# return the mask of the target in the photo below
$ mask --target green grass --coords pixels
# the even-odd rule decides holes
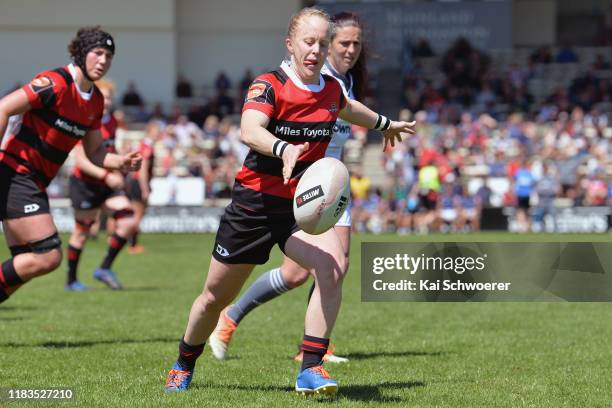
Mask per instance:
[[[127,290],[112,293],[91,279],[91,272],[104,254],[103,242],[91,242],[81,260],[81,279],[94,289],[85,293],[67,293],[62,290],[66,267],[30,283],[0,307],[0,387],[38,388],[71,387],[76,391],[76,401],[63,406],[103,407],[212,406],[309,406],[315,405],[366,406],[425,406],[490,407],[501,406],[600,407],[612,405],[612,347],[611,304],[599,303],[360,303],[359,245],[361,240],[382,241],[399,240],[394,236],[358,236],[353,239],[351,269],[345,282],[343,307],[333,336],[339,354],[351,358],[348,364],[327,366],[340,384],[340,395],[334,400],[300,397],[291,392],[298,366],[291,359],[301,338],[307,290],[305,286],[259,308],[243,321],[230,348],[231,358],[221,363],[211,358],[208,348],[199,362],[190,392],[178,395],[165,395],[162,390],[166,372],[176,358],[178,338],[182,335],[191,303],[203,285],[213,240],[213,235],[144,235],[147,254],[135,256],[122,253],[115,266]],[[496,233],[472,235],[434,235],[400,238],[404,240],[451,241],[608,241],[609,235],[517,235]],[[270,263],[257,269],[252,277],[280,262],[280,252],[275,249]],[[1,260],[9,255],[3,244],[0,248]]]

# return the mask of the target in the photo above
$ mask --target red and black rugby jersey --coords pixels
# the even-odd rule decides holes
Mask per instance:
[[[284,63],[279,69],[259,76],[253,82],[248,91],[242,111],[253,109],[263,112],[271,119],[266,129],[280,139],[292,144],[301,144],[309,141],[309,149],[299,157],[288,185],[283,184],[282,170],[283,164],[281,159],[264,155],[253,150],[249,151],[242,168],[237,174],[232,196],[234,202],[242,207],[255,211],[264,211],[274,213],[292,212],[292,200],[299,180],[307,168],[315,161],[324,157],[328,145],[333,135],[333,128],[340,110],[344,108],[346,101],[339,83],[332,77],[323,74],[319,92],[311,91],[302,84],[297,84],[298,79]]]
[[[90,99],[86,100],[80,95],[67,66],[40,73],[28,84],[21,88],[26,92],[31,108],[23,116],[21,126],[8,139],[4,149],[0,153],[0,161],[21,173],[30,173],[40,182],[41,186],[47,186],[63,164],[72,148],[82,139],[89,130],[99,129],[103,110],[103,96],[95,85]]]
[[[138,149],[143,159],[148,159],[148,178],[147,182],[150,182],[153,176],[153,170],[155,157],[154,156],[154,150],[153,141],[146,137],[140,140]],[[133,173],[133,177],[136,179],[140,179],[140,170]]]
[[[116,138],[116,131],[118,127],[118,122],[111,113],[102,118],[100,130],[102,135],[104,146],[109,153],[117,153],[115,144]],[[104,181],[86,175],[76,164],[73,169],[73,176],[91,183],[104,184]]]

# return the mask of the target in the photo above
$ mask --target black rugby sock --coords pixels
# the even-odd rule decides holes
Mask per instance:
[[[77,269],[81,254],[82,250],[81,248],[77,248],[69,244],[67,248],[68,270],[68,276],[67,283],[70,284],[77,280]]]
[[[301,348],[303,352],[303,359],[301,369],[302,370],[316,366],[321,365],[323,358],[327,351],[329,344],[329,338],[320,338],[304,334],[304,337]]]
[[[179,356],[177,361],[183,370],[188,371],[193,371],[197,358],[202,354],[205,344],[197,345],[190,345],[185,342],[183,337],[179,344]]]
[[[126,238],[120,236],[115,233],[111,237],[106,257],[104,259],[100,267],[103,269],[110,269],[113,262],[118,254],[127,242]]]

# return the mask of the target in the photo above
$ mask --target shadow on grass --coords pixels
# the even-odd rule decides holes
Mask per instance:
[[[417,387],[423,387],[427,385],[423,382],[419,381],[410,381],[406,382],[385,382],[380,384],[370,385],[363,385],[359,384],[349,385],[340,385],[338,397],[354,401],[395,403],[400,403],[404,401],[402,398],[395,396],[386,396],[382,394],[386,390],[406,390]],[[190,388],[195,389],[216,389],[244,391],[283,392],[294,392],[294,388],[290,386],[266,385],[252,385],[234,384],[230,385],[226,384],[207,384],[192,384]],[[336,399],[323,396],[314,396],[317,402],[324,402],[335,401]],[[304,399],[310,397],[300,397]]]
[[[130,286],[124,287],[119,290],[114,290],[107,287],[101,287],[96,286],[94,287],[89,287],[87,291],[81,292],[72,292],[78,295],[89,292],[107,292],[118,293],[138,291],[156,291],[167,290],[172,287],[152,286]]]
[[[5,305],[0,305],[0,314],[1,312],[18,311],[30,311],[37,310],[38,308],[30,306],[22,306],[18,307]]]
[[[409,351],[393,351],[389,352],[383,351],[385,352],[351,352],[346,354],[342,354],[342,356],[347,358],[350,360],[364,360],[376,358],[381,357],[411,357],[428,356],[433,357],[447,355],[449,352],[435,351],[431,352]]]
[[[33,344],[15,343],[10,342],[8,343],[0,344],[0,347],[33,348],[55,348],[59,349],[70,348],[82,348],[100,345],[131,344],[160,343],[172,342],[177,343],[178,338],[152,338],[150,339],[124,339],[110,340],[88,341],[51,341]]]
[[[350,385],[340,386],[339,391],[339,397],[343,397],[355,401],[377,402],[394,403],[394,402],[399,403],[405,401],[401,398],[396,396],[387,396],[383,395],[383,391],[388,390],[405,390],[417,387],[424,387],[426,384],[420,381],[410,381],[406,382],[385,382],[380,384],[370,385]]]
[[[22,317],[0,317],[0,321],[6,321],[4,322],[13,321],[21,321],[25,319]]]
[[[294,388],[290,386],[266,385],[254,385],[234,384],[230,385],[226,384],[215,384],[200,383],[196,384],[191,384],[190,389],[216,389],[244,391],[253,391],[276,392],[293,392]]]
[[[128,286],[129,287],[124,287],[120,292],[142,291],[156,291],[167,290],[171,287],[151,286],[136,286],[132,287]]]

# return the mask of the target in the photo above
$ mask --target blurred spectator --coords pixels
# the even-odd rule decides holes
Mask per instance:
[[[488,178],[483,176],[482,180],[482,184],[478,188],[476,192],[477,199],[480,204],[482,208],[488,208],[492,207],[491,197],[493,193],[492,189],[488,184]]]
[[[231,89],[231,82],[229,78],[224,71],[220,71],[217,76],[214,83],[217,94],[221,92],[225,92]]]
[[[363,230],[363,224],[360,224],[364,205],[368,197],[370,190],[371,182],[370,178],[364,176],[360,167],[356,167],[351,170],[350,183],[352,206],[353,229],[356,231]]]
[[[605,46],[612,46],[612,5],[609,5],[603,17],[599,36],[600,38],[600,45]]]
[[[479,195],[473,195],[469,193],[467,185],[462,185],[461,192],[458,198],[458,217],[456,225],[456,229],[463,232],[470,231],[480,231],[480,222],[483,205]]]
[[[202,132],[198,126],[194,123],[190,121],[186,115],[180,115],[174,127],[174,133],[178,142],[178,146],[185,148],[191,147],[195,144],[199,144],[202,138]]]
[[[585,180],[585,192],[584,205],[591,206],[602,206],[606,204],[608,192],[608,186],[605,178],[605,173],[603,169],[599,169],[591,176]]]
[[[612,69],[612,66],[609,61],[608,61],[604,58],[603,54],[599,53],[596,57],[595,61],[593,63],[592,68],[595,70],[607,70]]]
[[[530,205],[530,198],[534,187],[535,181],[528,159],[523,156],[520,160],[520,165],[513,177],[514,181],[515,189],[514,191],[517,199],[517,207],[516,220],[518,224],[518,232],[528,232],[531,228],[531,221],[529,213]]]
[[[246,96],[246,94],[250,86],[253,81],[253,74],[250,68],[247,68],[239,82],[238,97],[238,103],[241,108]]]
[[[420,205],[425,213],[422,217],[420,227],[423,232],[430,231],[435,225],[437,219],[436,212],[438,195],[440,190],[441,183],[439,170],[435,165],[433,159],[430,159],[427,164],[419,169],[418,178]]]
[[[442,68],[448,79],[448,86],[446,91],[447,97],[450,101],[455,101],[464,105],[471,103],[475,89],[479,88],[481,79],[487,70],[490,62],[490,58],[480,51],[472,47],[466,38],[460,37],[455,42],[446,52],[443,57]]]
[[[437,200],[436,212],[437,224],[438,222],[440,231],[445,233],[457,231],[458,216],[459,210],[459,197],[456,196],[453,190],[453,185],[449,183],[442,184],[442,190]]]
[[[566,197],[572,197],[577,186],[578,172],[578,168],[584,158],[578,154],[573,147],[569,146],[564,149],[562,148],[557,150],[555,157],[556,160],[555,165],[559,173],[559,180],[561,184],[562,191],[562,195]]]
[[[412,56],[415,58],[424,58],[433,57],[435,54],[432,49],[427,39],[421,37],[417,42],[412,48]]]
[[[176,97],[181,98],[193,98],[193,88],[191,83],[186,77],[181,74],[177,79],[176,88]]]
[[[555,200],[559,195],[561,191],[561,187],[555,167],[550,162],[543,162],[542,175],[537,181],[535,187],[535,191],[537,194],[537,205],[534,211],[533,219],[534,221],[534,231],[543,231],[544,227],[545,217],[551,214],[553,221],[556,214],[555,205]],[[558,229],[555,223],[553,226],[555,231]]]
[[[551,51],[550,47],[546,46],[542,46],[534,51],[530,56],[530,61],[537,64],[550,64],[553,60]]]
[[[229,96],[225,90],[219,90],[215,98],[216,99],[215,104],[217,108],[218,115],[222,118],[226,116],[234,113],[234,107],[235,103],[234,99]]]
[[[209,139],[216,140],[219,135],[219,118],[215,115],[209,115],[205,120],[203,124],[203,139]]]
[[[571,47],[567,44],[563,44],[559,49],[555,57],[555,62],[560,63],[578,63],[578,57]]]
[[[142,107],[144,104],[143,100],[140,94],[136,88],[135,82],[131,81],[128,84],[128,88],[122,97],[122,105],[129,107]]]

